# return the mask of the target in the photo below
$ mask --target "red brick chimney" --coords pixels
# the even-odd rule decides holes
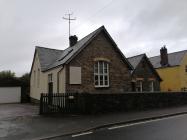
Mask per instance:
[[[75,34],[74,36],[70,36],[69,38],[69,42],[71,48],[73,46],[77,43],[78,39],[78,38]]]
[[[166,46],[164,45],[160,50],[160,57],[161,61],[160,62],[161,66],[168,66],[169,65],[168,60],[168,55]]]

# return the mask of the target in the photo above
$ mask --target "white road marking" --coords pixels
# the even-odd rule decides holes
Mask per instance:
[[[88,131],[88,132],[81,133],[73,135],[72,136],[72,137],[76,137],[86,135],[94,133],[92,131]]]
[[[107,130],[110,130],[122,128],[133,126],[137,125],[144,124],[152,122],[160,121],[161,120],[165,120],[173,118],[178,118],[176,117],[184,116],[184,114],[180,114],[182,115],[172,116],[170,117],[157,119],[149,120],[141,122],[132,123],[123,125],[119,125],[107,128],[109,129]]]

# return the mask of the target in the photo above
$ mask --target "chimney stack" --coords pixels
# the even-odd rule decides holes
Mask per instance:
[[[169,65],[168,60],[168,55],[166,46],[164,45],[160,50],[160,57],[161,61],[160,62],[161,66],[168,66]]]
[[[74,36],[70,36],[69,38],[69,42],[71,48],[73,46],[77,43],[78,39],[78,38],[75,34]]]

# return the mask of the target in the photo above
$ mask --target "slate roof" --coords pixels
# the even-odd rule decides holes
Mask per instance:
[[[143,58],[144,56],[145,58],[147,61],[147,62],[155,75],[157,76],[160,81],[162,81],[161,77],[159,75],[154,68],[150,61],[146,55],[147,54],[139,54],[141,55],[137,55],[132,57],[127,58],[128,60],[134,68],[134,70],[130,73],[133,74],[134,72],[134,71],[140,62]]]
[[[184,56],[187,52],[187,50],[183,50],[185,51],[182,51],[171,53],[168,54],[168,58],[169,66],[179,66]],[[154,68],[158,68],[162,67],[160,63],[161,59],[160,58],[160,54],[159,56],[155,56],[150,58],[149,59],[154,67]]]
[[[85,37],[83,38],[75,44],[75,45],[64,50],[58,50],[47,48],[36,46],[36,51],[38,52],[41,68],[42,71],[46,71],[50,69],[54,68],[67,63],[75,57],[83,48],[89,44],[89,42],[93,40],[94,37],[98,35],[101,31],[105,31],[105,32],[112,41],[120,53],[123,57],[123,58],[128,65],[130,70],[131,68],[132,70],[132,66],[131,65],[120,50],[119,49],[115,43],[106,30],[104,26],[101,26],[101,27],[91,33]]]
[[[46,70],[48,67],[56,61],[59,56],[60,58],[60,56],[63,52],[62,50],[58,50],[47,48],[36,46],[36,50],[38,53],[39,61],[40,59],[41,69],[42,71]]]
[[[127,58],[129,62],[130,62],[134,69],[135,69],[140,62],[141,60],[145,55],[146,54],[141,54],[139,55]]]

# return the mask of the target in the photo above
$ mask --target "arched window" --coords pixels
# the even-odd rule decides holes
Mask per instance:
[[[109,63],[105,61],[97,61],[96,63],[95,61],[94,68],[94,79],[95,87],[109,87]]]

